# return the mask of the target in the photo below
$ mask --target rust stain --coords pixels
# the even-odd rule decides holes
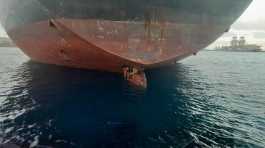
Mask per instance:
[[[144,26],[145,32],[145,36],[147,40],[164,40],[165,38],[166,23],[165,16],[161,7],[157,7],[155,8],[146,9],[148,10],[145,13]],[[159,30],[159,36],[157,33]]]
[[[144,24],[145,28],[145,35],[148,40],[151,38],[151,25],[152,21],[151,23],[152,19],[151,21],[151,15],[149,11],[148,10],[145,14],[145,19],[143,20],[145,20]]]

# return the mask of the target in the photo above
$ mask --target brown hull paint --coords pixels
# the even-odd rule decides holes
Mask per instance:
[[[183,30],[184,29],[181,25],[171,24],[160,24],[162,23],[151,24],[141,23],[129,24],[125,22],[102,21],[94,20],[72,20],[60,19],[58,20],[54,20],[44,21],[25,26],[8,31],[9,35],[17,45],[20,48],[34,61],[43,63],[60,65],[72,67],[114,72],[122,72],[122,67],[126,65],[135,67],[142,69],[153,68],[174,63],[174,62],[192,54],[203,48],[220,35],[220,29],[224,29],[207,25],[198,27],[191,26],[189,31],[194,34],[186,36],[192,36],[198,40],[198,36],[205,37],[193,44],[194,39],[186,39]],[[207,31],[211,31],[212,35],[208,35]]]

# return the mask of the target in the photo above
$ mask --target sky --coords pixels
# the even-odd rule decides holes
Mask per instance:
[[[232,25],[230,31],[226,33],[215,42],[211,45],[210,44],[209,48],[214,48],[215,46],[228,45],[229,45],[230,41],[233,36],[245,36],[246,39],[249,44],[257,44],[261,46],[265,49],[265,0],[254,0],[251,4],[238,20]]]
[[[215,42],[209,46],[209,48],[213,48],[216,46],[224,45],[228,45],[233,35],[234,36],[245,36],[248,43],[253,44],[257,44],[261,45],[265,50],[265,0],[253,0],[253,2],[243,14],[231,27],[230,31],[222,36]],[[1,26],[0,27],[0,36],[7,36]]]

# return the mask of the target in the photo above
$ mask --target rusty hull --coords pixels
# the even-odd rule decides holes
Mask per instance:
[[[174,63],[178,60],[190,55],[207,46],[214,39],[220,35],[220,31],[224,27],[216,27],[209,25],[193,25],[153,22],[133,22],[111,21],[98,20],[66,19],[51,20],[43,21],[13,29],[8,32],[16,44],[34,61],[44,63],[60,65],[79,68],[91,69],[114,72],[122,72],[122,67],[126,65],[136,67],[140,69],[144,69],[153,68]]]

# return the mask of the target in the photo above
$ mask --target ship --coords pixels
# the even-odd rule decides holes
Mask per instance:
[[[242,36],[238,39],[237,35],[236,37],[235,35],[230,42],[230,46],[222,46],[216,47],[216,50],[222,51],[226,51],[241,52],[261,52],[263,51],[261,47],[261,46],[254,44],[248,44],[246,41],[245,37],[243,36]]]
[[[8,35],[19,48],[34,61],[42,63],[95,70],[111,72],[123,73],[125,77],[141,84],[144,79],[144,71],[151,69],[167,66],[173,64],[180,60],[196,53],[210,44],[224,33],[228,31],[230,27],[249,5],[252,0],[0,0],[0,21]]]

